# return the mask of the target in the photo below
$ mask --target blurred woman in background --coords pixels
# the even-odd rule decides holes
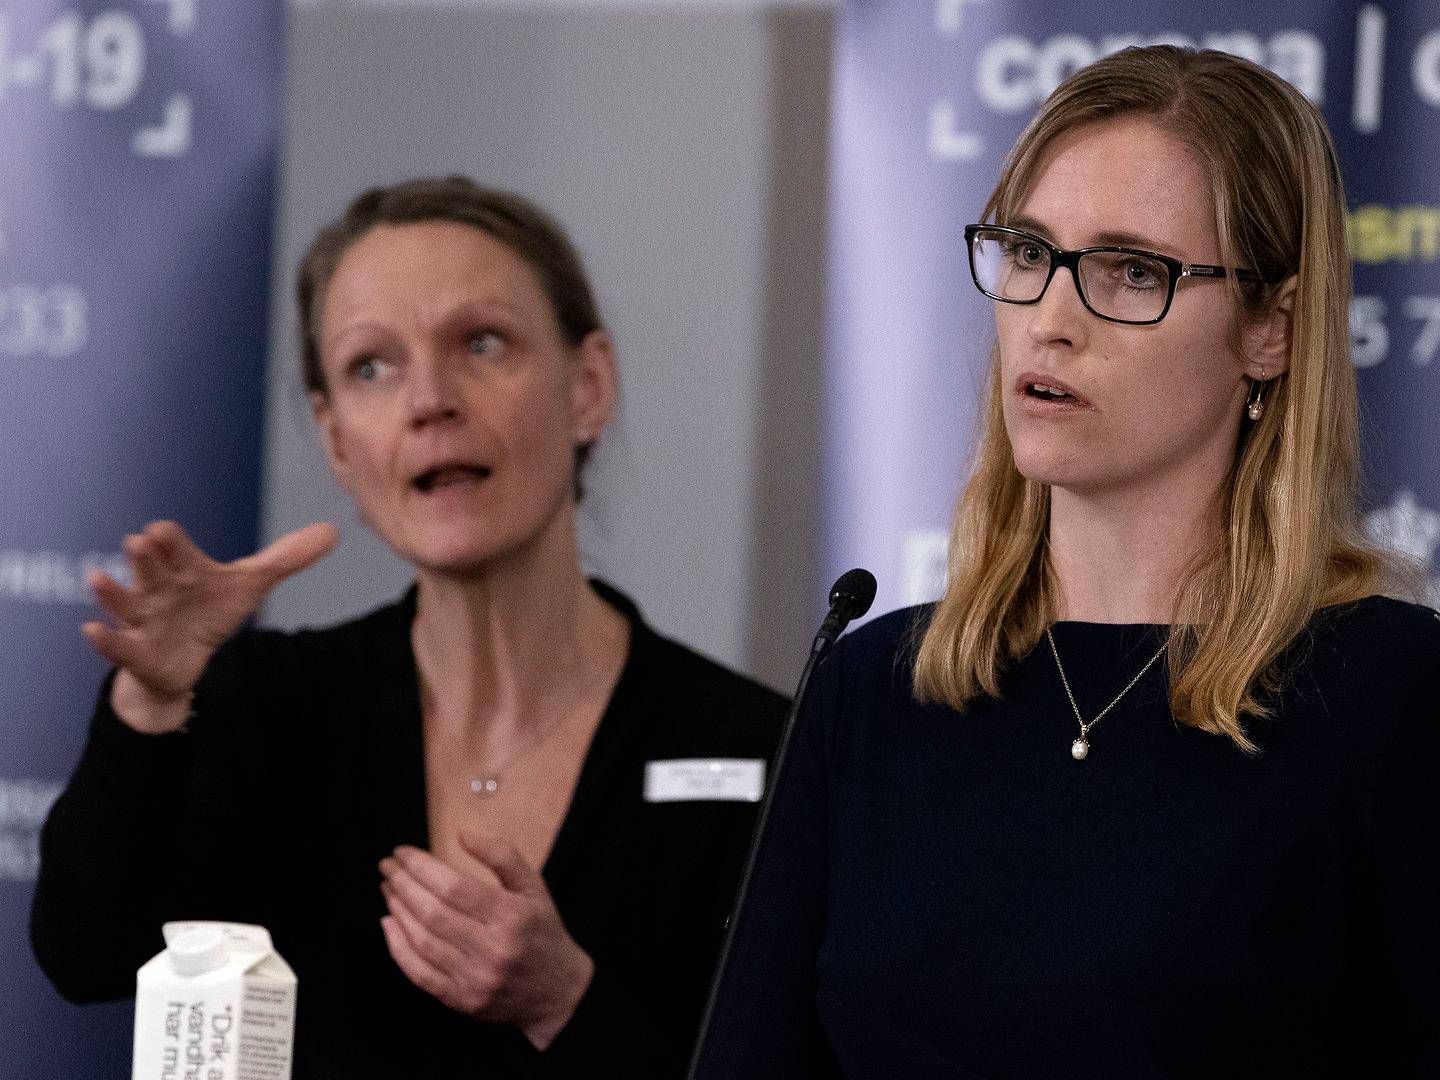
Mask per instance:
[[[752,825],[758,774],[773,748],[784,699],[651,631],[627,597],[582,574],[575,530],[581,468],[617,402],[616,359],[576,253],[558,226],[524,200],[459,179],[414,181],[366,192],[316,238],[299,271],[304,378],[331,467],[366,523],[415,568],[415,585],[402,600],[340,627],[292,634],[240,629],[277,583],[323,556],[336,542],[333,526],[310,525],[233,564],[210,561],[174,523],[157,522],[125,540],[133,582],[94,576],[95,596],[114,622],[86,624],[85,635],[116,668],[103,689],[82,760],[44,829],[32,935],[40,963],[66,996],[87,1001],[129,994],[167,919],[219,919],[264,924],[300,978],[296,1077],[675,1075],[686,1058]]]

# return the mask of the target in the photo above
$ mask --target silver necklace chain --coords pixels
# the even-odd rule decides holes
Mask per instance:
[[[469,790],[477,796],[491,796],[497,793],[506,770],[546,743],[569,724],[583,711],[576,707],[564,712],[558,720],[553,722],[537,736],[525,741],[508,755],[496,767],[481,770],[469,780]]]
[[[1168,642],[1155,653],[1114,699],[1088,722],[1083,720],[1058,653],[1051,629],[1047,626],[1046,635],[1058,673],[1080,730],[1080,736],[1072,742],[1071,752],[1074,759],[1083,760],[1088,754],[1090,745],[1088,739],[1089,731],[1107,715],[1143,677],[1165,652]]]

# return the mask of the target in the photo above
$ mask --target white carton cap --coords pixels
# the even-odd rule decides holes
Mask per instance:
[[[184,976],[195,976],[221,967],[229,960],[230,948],[225,935],[218,927],[201,927],[185,931],[178,935],[168,944],[167,951],[171,964],[177,974]]]

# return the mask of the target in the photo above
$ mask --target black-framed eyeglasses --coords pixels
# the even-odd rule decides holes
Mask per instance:
[[[1059,267],[1069,268],[1083,305],[1098,318],[1123,324],[1146,325],[1161,322],[1170,308],[1179,279],[1186,277],[1216,279],[1234,275],[1240,280],[1263,281],[1255,271],[1184,262],[1155,252],[1116,246],[1099,246],[1065,251],[1031,232],[999,226],[971,224],[965,230],[970,267],[977,288],[988,297],[1012,304],[1038,304]]]

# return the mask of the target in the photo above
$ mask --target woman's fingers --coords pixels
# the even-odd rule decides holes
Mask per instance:
[[[235,568],[258,573],[272,585],[308,567],[333,550],[338,541],[338,530],[330,523],[315,523],[284,535],[254,555],[236,562]]]
[[[92,621],[82,625],[82,632],[94,649],[103,657],[116,667],[134,672],[145,672],[153,663],[152,648],[137,635],[127,630],[113,628],[100,622]]]
[[[142,590],[155,589],[165,580],[169,573],[154,541],[142,534],[128,534],[122,542],[122,549],[130,564],[136,588]]]
[[[402,869],[414,878],[424,889],[451,908],[483,921],[505,901],[505,890],[497,880],[460,873],[427,851],[407,845],[397,847],[391,859],[381,862],[382,872],[392,868]]]
[[[389,952],[399,967],[416,986],[442,1001],[447,1001],[451,988],[450,982],[444,974],[421,957],[407,937],[398,917],[392,914],[380,919]]]
[[[400,918],[408,940],[417,953],[436,969],[455,977],[474,964],[474,954],[479,952],[475,939],[481,931],[480,924],[472,922],[466,927],[465,921],[440,905],[412,880],[406,881],[403,874],[382,881],[382,893],[392,914]]]
[[[458,835],[462,848],[497,877],[506,890],[527,895],[534,895],[538,889],[544,891],[543,882],[538,872],[526,862],[524,858],[512,844],[487,834],[462,829]]]
[[[477,953],[476,941],[483,927],[478,915],[458,906],[431,891],[394,858],[382,861],[382,888],[387,900],[397,903],[417,921],[432,933],[451,943],[462,953]]]
[[[135,681],[147,698],[160,702],[173,701],[188,693],[190,687],[167,668],[163,657],[152,643],[137,631],[112,627],[96,620],[82,625],[82,632],[94,649],[120,671]]]
[[[195,566],[209,563],[213,561],[193,542],[183,528],[173,521],[163,520],[149,523],[143,530],[143,535],[153,546],[158,556],[173,573],[181,573]]]
[[[82,623],[81,632],[95,651],[114,666],[120,666],[113,651],[113,644],[111,640],[114,634],[105,624],[97,621]]]
[[[143,619],[145,604],[137,591],[123,585],[101,570],[90,570],[86,579],[100,607],[120,623],[133,626]]]
[[[225,565],[215,562],[198,547],[178,524],[172,521],[150,522],[140,533],[126,536],[121,546],[131,566],[134,580],[132,592],[141,594],[199,586],[201,596],[214,595],[214,591],[233,592],[237,578],[224,576],[226,571],[238,571],[251,577],[253,581],[242,590],[246,595],[254,592],[257,584],[262,594],[285,578],[306,568],[331,551],[338,541],[338,531],[330,523],[315,523],[284,535],[257,553]],[[107,607],[123,621],[132,621]]]

